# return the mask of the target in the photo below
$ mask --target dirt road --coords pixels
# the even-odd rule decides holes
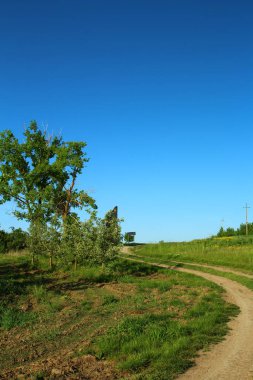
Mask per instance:
[[[226,299],[230,302],[239,306],[240,312],[238,316],[229,323],[230,331],[225,340],[213,346],[210,351],[202,353],[196,360],[196,365],[177,378],[180,380],[253,380],[253,292],[244,286],[232,280],[219,276],[199,271],[193,269],[173,267],[163,264],[149,262],[148,264],[171,269],[200,276],[221,286],[226,290]],[[127,259],[142,262],[142,260],[131,258]]]
[[[253,279],[253,275],[230,268],[222,266],[212,265],[210,265],[198,263],[176,261],[172,260],[171,262],[175,263],[176,264],[184,264],[188,266],[196,266],[205,268],[212,269],[227,273],[231,273],[237,275],[251,279]]]

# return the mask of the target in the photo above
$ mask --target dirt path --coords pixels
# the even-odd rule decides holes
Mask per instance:
[[[244,286],[236,282],[226,278],[192,269],[173,267],[164,264],[154,263],[145,261],[146,264],[154,265],[187,273],[195,274],[213,282],[223,287],[226,292],[226,300],[239,306],[240,310],[239,316],[229,322],[230,331],[226,338],[220,343],[212,347],[211,351],[202,353],[196,360],[196,365],[178,378],[180,380],[253,380],[253,292]],[[143,260],[128,258],[130,260],[143,262]]]
[[[196,266],[205,268],[212,269],[223,272],[230,273],[241,276],[251,279],[253,279],[253,274],[251,274],[243,272],[230,268],[222,266],[206,264],[195,262],[188,262],[173,260],[167,260],[170,262],[177,264],[181,264],[191,266]],[[131,247],[123,246],[121,252],[141,259],[143,257],[132,252]],[[144,256],[147,258],[153,259],[153,257]]]
[[[204,264],[196,262],[197,263],[188,262],[184,262],[171,260],[173,261],[170,261],[176,264],[184,264],[190,266],[196,266],[211,269],[217,270],[223,272],[230,273],[241,276],[251,279],[253,279],[253,275],[236,270],[227,267],[221,266]]]

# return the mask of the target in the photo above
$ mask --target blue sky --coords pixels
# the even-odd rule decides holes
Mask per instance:
[[[33,119],[55,133],[62,133],[65,140],[83,140],[87,142],[87,151],[90,161],[79,181],[79,186],[89,191],[97,201],[101,215],[118,204],[120,216],[124,218],[123,231],[137,231],[137,241],[165,241],[186,240],[214,235],[221,225],[237,227],[244,219],[244,202],[253,205],[252,147],[253,139],[253,49],[252,1],[190,0],[134,0],[116,1],[106,0],[56,0],[52,1],[11,0],[1,3],[0,22],[0,129],[10,129],[20,137],[25,126]],[[9,204],[0,207],[2,228],[21,225],[10,214],[13,205]],[[253,211],[249,210],[249,220]]]

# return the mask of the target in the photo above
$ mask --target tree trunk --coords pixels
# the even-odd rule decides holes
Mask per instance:
[[[53,267],[52,254],[50,254],[50,269],[54,268]]]
[[[74,264],[74,269],[77,270],[77,257],[75,257]]]

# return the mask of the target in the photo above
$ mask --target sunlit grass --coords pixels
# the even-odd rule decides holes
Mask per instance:
[[[196,262],[231,267],[253,272],[253,243],[252,238],[240,237],[232,237],[230,238],[214,238],[178,243],[166,243],[162,242],[155,244],[148,244],[135,247],[134,252],[139,255],[152,257],[160,259],[188,262]]]

